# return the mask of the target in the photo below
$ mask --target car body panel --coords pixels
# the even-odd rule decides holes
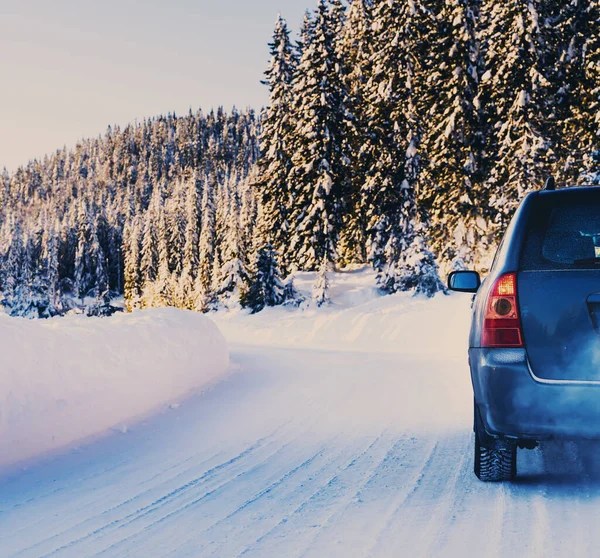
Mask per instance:
[[[471,348],[469,352],[475,398],[486,432],[493,437],[528,440],[563,439],[600,439],[600,384],[585,384],[577,382],[566,384],[541,382],[535,379],[530,370],[525,349],[499,349]]]
[[[600,270],[568,270],[566,271],[527,271],[519,273],[517,285],[519,297],[519,307],[525,347],[532,370],[538,378],[555,380],[600,381],[600,337],[593,320],[600,312],[600,304],[596,303],[594,295],[600,290]]]

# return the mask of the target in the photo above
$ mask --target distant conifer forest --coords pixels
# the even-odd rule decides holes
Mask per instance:
[[[409,291],[430,296],[443,289],[441,274],[467,266],[484,270],[510,217],[525,193],[539,188],[551,174],[560,186],[600,182],[600,0],[352,0],[320,0],[315,10],[307,13],[295,41],[281,16],[276,22],[264,83],[269,92],[269,104],[259,115],[251,110],[158,116],[123,128],[111,127],[102,138],[87,140],[0,176],[0,307],[13,316],[49,317],[80,308],[93,315],[111,313],[110,300],[123,295],[128,310],[169,305],[201,311],[239,304],[256,312],[267,306],[300,303],[291,277],[296,270],[317,271],[312,297],[318,305],[328,302],[328,272],[355,264],[372,265],[382,293]]]

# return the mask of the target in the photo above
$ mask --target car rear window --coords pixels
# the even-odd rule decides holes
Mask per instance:
[[[526,231],[525,243],[520,267],[524,270],[573,269],[600,268],[600,187],[598,191],[574,192],[570,195],[558,194],[550,194],[540,195],[533,205]]]

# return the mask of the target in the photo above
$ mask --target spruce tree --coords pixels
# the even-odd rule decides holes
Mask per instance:
[[[81,305],[93,286],[92,279],[92,264],[90,256],[90,248],[93,235],[94,234],[92,222],[88,213],[85,202],[80,202],[77,217],[77,241],[74,266],[74,288],[76,296],[81,300]]]
[[[346,105],[347,95],[344,83],[343,66],[336,44],[340,13],[336,3],[320,0],[309,41],[304,47],[293,84],[295,115],[293,168],[289,177],[292,194],[291,233],[290,249],[295,267],[309,270],[314,269],[324,260],[332,263],[336,258],[336,247],[343,219],[346,195],[349,190],[349,167],[350,157],[347,133],[351,119]]]
[[[485,222],[478,201],[483,186],[481,162],[484,141],[478,95],[479,81],[483,63],[476,34],[477,18],[477,3],[472,0],[443,0],[430,33],[431,52],[424,70],[428,76],[421,105],[423,114],[427,114],[423,150],[428,157],[420,178],[419,199],[420,207],[426,211],[431,224],[428,234],[432,240],[432,247],[443,261],[451,262],[462,255],[475,256],[484,230],[478,231],[478,227]]]
[[[214,199],[215,177],[209,173],[204,183],[201,204],[201,226],[199,240],[199,267],[197,273],[195,285],[195,308],[200,311],[205,311],[211,306],[214,301],[213,280],[213,271],[215,263],[215,257],[216,241],[215,237],[216,227],[215,228],[216,221]]]
[[[63,305],[59,280],[59,246],[57,230],[60,228],[58,221],[48,227],[45,232],[44,247],[44,257],[46,264],[45,266],[48,290],[49,305],[46,313],[48,317],[54,316],[63,312]]]
[[[141,290],[140,269],[140,239],[141,233],[138,219],[136,218],[125,226],[123,238],[124,270],[124,300],[127,311],[131,312],[140,305]]]
[[[423,123],[419,114],[419,100],[422,95],[421,87],[426,82],[423,76],[426,44],[428,12],[419,1],[407,3],[382,2],[376,5],[373,12],[375,35],[372,60],[373,70],[367,89],[369,105],[367,115],[369,126],[372,131],[363,148],[367,157],[374,162],[366,172],[363,188],[368,224],[369,257],[377,273],[377,282],[382,291],[392,293],[398,290],[419,289],[420,281],[428,281],[419,266],[414,266],[410,263],[427,257],[426,243],[418,241],[421,228],[426,226],[425,217],[418,214],[416,189],[421,171],[420,143],[423,132]]]
[[[365,262],[367,258],[366,249],[367,220],[365,204],[363,203],[362,188],[367,170],[376,163],[363,148],[368,143],[370,131],[368,116],[367,84],[372,72],[373,20],[373,3],[369,0],[353,0],[349,5],[341,40],[338,44],[340,55],[344,62],[344,81],[348,95],[348,109],[353,118],[353,126],[348,130],[349,135],[351,163],[349,167],[350,177],[350,189],[348,193],[348,202],[340,238],[339,249],[339,258],[342,265]]]
[[[155,296],[155,290],[154,285],[158,277],[158,263],[159,259],[158,248],[159,239],[158,224],[158,214],[160,206],[160,195],[158,187],[154,193],[149,207],[144,216],[144,220],[141,244],[141,252],[140,261],[142,289],[141,307],[153,307]]]
[[[328,261],[324,259],[317,273],[315,281],[312,288],[312,300],[319,306],[327,305],[331,303],[329,289],[330,287],[328,274],[330,265]]]
[[[248,278],[246,255],[246,249],[240,228],[239,215],[239,199],[234,191],[229,199],[229,207],[226,216],[226,231],[222,242],[221,253],[222,263],[217,275],[217,286],[216,293],[223,301],[232,298],[236,298],[247,288]]]
[[[508,0],[502,3],[492,0],[483,0],[480,26],[480,39],[483,44],[485,63],[485,72],[482,77],[481,96],[486,124],[486,152],[488,156],[489,173],[486,185],[489,192],[489,199],[481,199],[479,203],[488,204],[496,215],[488,217],[493,220],[495,230],[503,230],[518,204],[526,193],[539,187],[550,173],[554,157],[551,141],[547,133],[548,114],[552,110],[550,82],[547,77],[549,70],[546,66],[546,48],[542,26],[544,22],[541,1],[521,0]]]
[[[556,112],[553,126],[562,134],[556,146],[557,160],[553,173],[559,183],[573,184],[582,183],[600,183],[600,143],[598,139],[600,132],[600,38],[597,31],[600,25],[600,3],[596,0],[581,0],[564,5],[555,5],[549,16],[554,24],[551,28],[553,43],[557,46],[549,53],[555,58],[553,77],[554,93],[556,97]]]
[[[280,268],[278,261],[278,256],[272,245],[268,243],[258,250],[254,264],[250,274],[248,288],[243,294],[241,301],[242,306],[250,309],[252,313],[260,312],[265,306],[273,307],[282,304],[285,300],[285,286],[282,280]]]
[[[187,191],[185,209],[185,225],[183,259],[183,266],[180,281],[180,302],[183,307],[191,310],[195,308],[195,300],[194,285],[198,269],[199,262],[198,243],[199,241],[198,228],[199,221],[198,216],[198,192],[195,178],[188,186]]]
[[[272,43],[269,44],[271,56],[270,66],[265,73],[266,78],[263,83],[269,87],[269,104],[262,117],[261,147],[261,157],[258,163],[258,174],[255,183],[260,193],[260,198],[268,228],[272,231],[272,241],[277,250],[285,250],[289,241],[289,225],[290,193],[288,177],[292,167],[292,102],[292,78],[297,64],[297,60],[290,39],[290,33],[285,21],[278,15]]]

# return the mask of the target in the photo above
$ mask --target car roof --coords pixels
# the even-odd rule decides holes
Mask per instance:
[[[566,187],[553,190],[540,190],[533,192],[534,196],[558,198],[559,197],[566,200],[583,196],[594,195],[600,195],[600,187],[596,186],[578,186],[574,187]]]

